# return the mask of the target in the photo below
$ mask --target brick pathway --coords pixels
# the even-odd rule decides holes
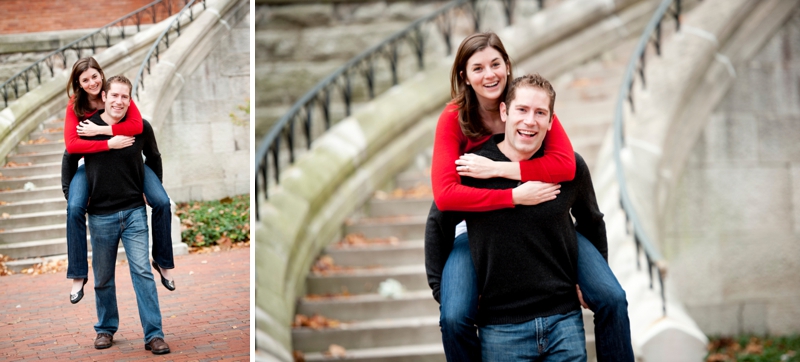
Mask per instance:
[[[93,326],[96,321],[95,297],[91,272],[83,300],[73,306],[68,300],[70,284],[64,273],[33,276],[29,275],[16,275],[0,277],[0,360],[70,360],[127,361],[147,359],[163,361],[249,361],[250,324],[249,247],[214,253],[177,256],[175,273],[177,291],[170,292],[161,285],[155,272],[166,342],[170,345],[171,353],[157,357],[144,349],[142,329],[139,318],[127,263],[117,265],[116,274],[118,304],[120,311],[120,326],[111,348],[100,350],[93,349],[94,331]]]

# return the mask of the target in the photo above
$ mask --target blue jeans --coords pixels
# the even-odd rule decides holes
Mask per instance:
[[[626,296],[605,260],[596,248],[581,233],[576,233],[578,242],[578,254],[577,277],[584,299],[595,314],[595,337],[598,362],[618,361],[627,362],[634,361],[631,343],[630,324],[628,316]],[[445,353],[448,361],[481,361],[481,348],[475,325],[478,295],[477,280],[466,234],[462,234],[456,240],[443,270],[440,293],[440,323]]]
[[[585,346],[584,328],[581,311],[577,310],[572,312],[537,318],[527,322],[516,324],[488,325],[480,327],[480,331],[483,360],[494,362],[530,361],[558,362],[565,361],[587,361],[587,356]]]
[[[92,265],[94,275],[96,303],[98,322],[94,327],[97,333],[107,333],[113,335],[118,330],[119,322],[115,282],[115,266],[120,238],[125,249],[144,335],[144,342],[147,343],[158,337],[163,339],[162,322],[156,286],[149,262],[148,251],[148,227],[145,207],[136,208],[105,215],[89,215],[89,228],[92,236],[91,240],[93,251]]]
[[[74,279],[82,279],[87,277],[88,273],[86,233],[86,213],[89,196],[88,183],[85,171],[85,167],[81,164],[70,183],[67,211],[67,241],[68,261],[67,278]],[[159,179],[149,167],[144,166],[145,172],[143,190],[148,202],[152,208],[153,243],[152,256],[159,266],[165,269],[170,269],[174,268],[173,254],[172,250],[170,200]]]

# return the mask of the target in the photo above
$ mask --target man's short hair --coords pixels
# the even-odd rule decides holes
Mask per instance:
[[[507,93],[505,103],[508,111],[510,108],[510,103],[516,98],[516,89],[523,87],[537,88],[546,92],[550,98],[549,110],[551,121],[554,110],[554,105],[556,97],[556,93],[551,83],[546,79],[537,73],[524,75],[513,80]]]
[[[132,88],[132,84],[130,80],[126,77],[123,75],[116,75],[107,79],[104,86],[104,92],[108,92],[112,83],[119,83],[127,85],[129,88],[129,97],[131,96]]]

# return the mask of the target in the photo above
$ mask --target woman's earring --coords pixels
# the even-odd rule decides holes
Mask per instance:
[[[468,82],[466,82],[466,85],[470,85],[470,83]]]

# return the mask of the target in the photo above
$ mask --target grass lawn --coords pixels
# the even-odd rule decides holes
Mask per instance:
[[[800,335],[775,337],[765,336],[744,335],[737,337],[709,337],[708,353],[705,362],[800,362]]]

